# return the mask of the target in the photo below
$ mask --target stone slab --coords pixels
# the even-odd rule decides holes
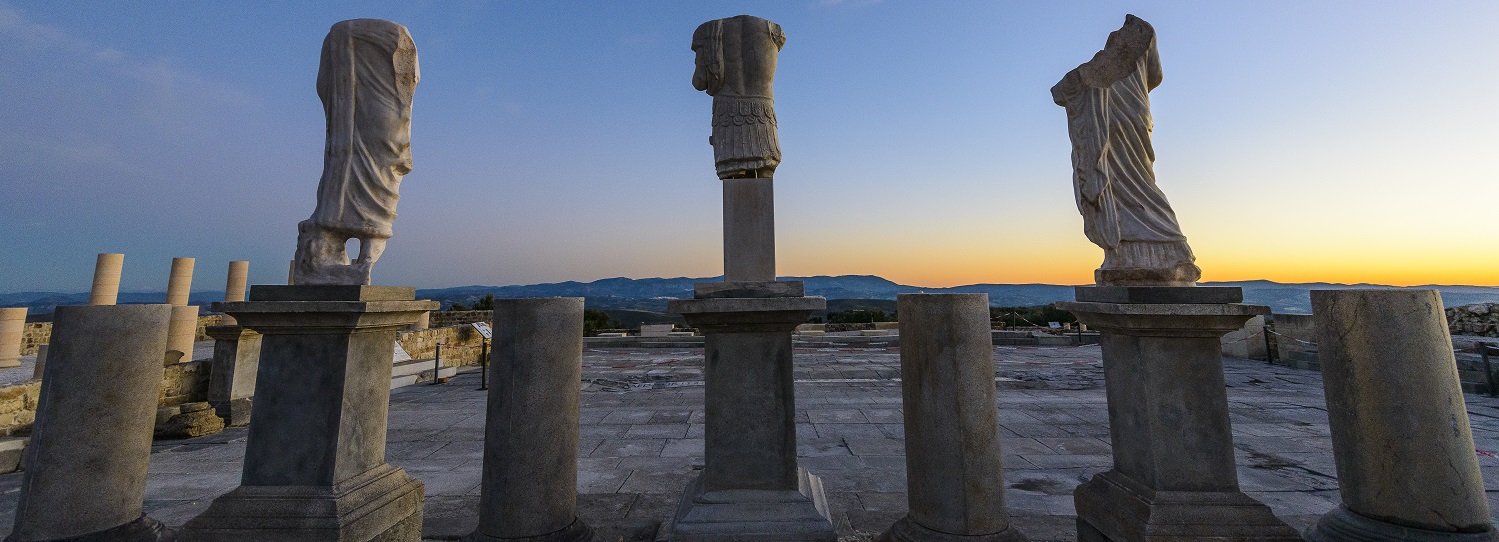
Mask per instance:
[[[801,297],[805,295],[804,281],[767,281],[765,282],[700,282],[694,284],[694,297],[698,299],[719,298],[754,298],[777,297]]]
[[[253,285],[250,290],[249,301],[391,301],[412,300],[415,296],[415,287],[355,285]]]
[[[1144,286],[1076,286],[1075,291],[1075,299],[1080,302],[1121,303],[1163,304],[1206,303],[1239,303],[1243,302],[1242,287],[1210,287],[1206,286],[1188,287]]]
[[[702,477],[695,478],[687,488],[675,513],[664,528],[667,540],[673,542],[723,542],[756,540],[834,542],[837,537],[820,479],[799,468],[799,486],[797,490],[743,490],[705,491]]]
[[[717,298],[668,301],[668,312],[677,314],[752,312],[814,311],[826,308],[826,299],[821,297],[765,297],[761,298]]]

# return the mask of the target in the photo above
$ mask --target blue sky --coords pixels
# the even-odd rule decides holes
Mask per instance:
[[[779,272],[788,275],[875,273],[904,283],[934,286],[981,282],[1087,283],[1102,254],[1084,239],[1072,198],[1064,112],[1050,101],[1049,86],[1100,48],[1128,12],[1152,22],[1158,33],[1166,82],[1152,94],[1159,183],[1173,203],[1208,280],[1243,280],[1499,284],[1499,228],[1492,227],[1499,177],[1491,163],[1499,144],[1498,69],[1499,2],[989,2],[814,0],[775,2],[0,2],[0,232],[0,291],[87,290],[96,252],[125,252],[124,290],[163,290],[172,256],[198,257],[195,290],[221,289],[227,260],[250,259],[252,283],[281,283],[295,244],[295,224],[310,214],[321,165],[324,120],[314,88],[320,42],[333,22],[363,16],[407,24],[418,47],[423,78],[414,99],[413,172],[405,178],[394,239],[375,271],[375,283],[424,287],[658,276],[706,276],[721,273],[720,194],[707,141],[710,98],[690,87],[692,29],[705,20],[747,13],[777,21],[788,34],[775,85],[784,161],[777,174]]]

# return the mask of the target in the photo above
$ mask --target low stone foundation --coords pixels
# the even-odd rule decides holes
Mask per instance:
[[[1480,303],[1447,308],[1445,310],[1449,330],[1452,335],[1470,335],[1490,337],[1499,337],[1499,304],[1493,303]]]

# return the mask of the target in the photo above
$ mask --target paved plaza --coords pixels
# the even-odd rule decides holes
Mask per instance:
[[[580,516],[612,541],[653,539],[663,518],[672,510],[688,480],[702,468],[703,432],[702,350],[681,348],[590,348],[584,352],[578,482]],[[1095,347],[994,347],[1008,504],[1015,525],[1033,540],[1076,540],[1071,491],[1077,484],[1112,464],[1099,350]],[[798,341],[796,379],[799,463],[823,478],[839,535],[864,536],[883,530],[906,513],[905,476],[898,349],[853,348]],[[1320,375],[1243,359],[1224,359],[1241,486],[1299,530],[1336,505],[1339,499]],[[425,538],[454,539],[476,528],[486,402],[477,369],[470,368],[446,384],[409,386],[392,391],[387,452],[389,461],[420,479],[426,486]],[[156,443],[151,457],[146,512],[170,525],[180,525],[238,483],[245,446],[245,428],[235,428],[210,437]],[[1492,509],[1499,510],[1499,400],[1468,393],[1468,408]],[[0,518],[9,532],[22,474],[0,475]]]

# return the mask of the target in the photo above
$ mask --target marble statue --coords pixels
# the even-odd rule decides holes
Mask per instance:
[[[772,89],[778,54],[785,42],[784,33],[778,24],[750,15],[708,21],[699,26],[694,33],[692,44],[696,67],[692,80],[693,86],[713,96],[712,134],[710,141],[714,148],[716,170],[721,179],[772,177],[781,159]]]
[[[401,178],[411,171],[410,128],[413,94],[420,77],[416,49],[407,29],[398,23],[374,19],[355,19],[335,23],[324,41],[316,86],[326,114],[325,168],[319,183],[316,206],[310,218],[298,224],[298,241],[292,280],[299,285],[338,284],[370,284],[370,268],[377,261],[391,236]],[[352,264],[344,245],[350,239],[359,239],[359,254]]]
[[[1089,61],[1068,72],[1051,90],[1055,103],[1066,108],[1072,145],[1073,181],[1076,203],[1083,217],[1086,238],[1104,249],[1105,259],[1094,275],[1099,285],[1140,286],[1194,286],[1201,273],[1164,193],[1157,187],[1153,170],[1154,152],[1151,142],[1152,123],[1148,93],[1162,82],[1162,75],[1153,27],[1130,14],[1121,28],[1109,35],[1105,47]]]

